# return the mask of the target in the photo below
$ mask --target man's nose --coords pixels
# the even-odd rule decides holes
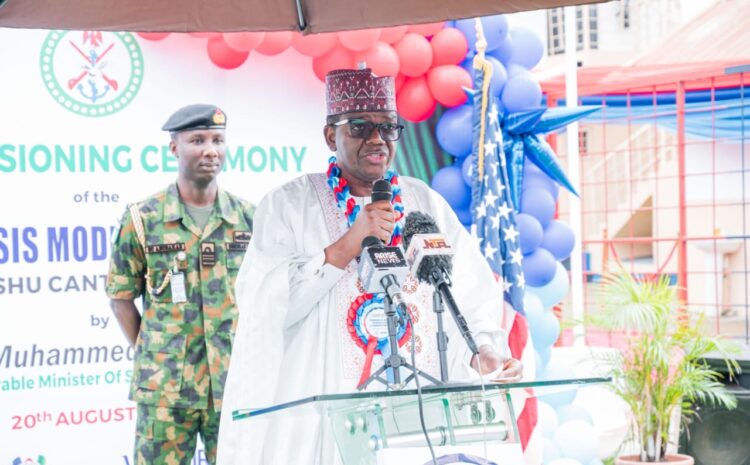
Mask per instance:
[[[385,143],[385,141],[382,137],[380,133],[380,131],[378,127],[374,127],[369,136],[367,139],[367,143],[374,144],[381,144]]]

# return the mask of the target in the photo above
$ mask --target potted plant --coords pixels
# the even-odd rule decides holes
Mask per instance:
[[[676,417],[686,422],[694,415],[693,400],[734,408],[737,402],[720,381],[721,375],[712,369],[703,359],[708,355],[724,358],[731,376],[738,371],[738,364],[731,357],[740,348],[728,340],[703,334],[703,315],[687,312],[678,301],[675,289],[664,276],[655,280],[639,279],[626,272],[604,276],[601,292],[601,311],[586,318],[587,325],[623,335],[624,344],[620,349],[603,356],[603,367],[613,379],[612,387],[615,393],[625,401],[632,411],[631,438],[639,450],[639,454],[619,457],[614,462],[618,465],[668,462],[672,464],[693,465],[693,458],[685,455],[667,453],[671,418]]]

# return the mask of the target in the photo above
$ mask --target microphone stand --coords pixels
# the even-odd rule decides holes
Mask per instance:
[[[383,384],[388,388],[399,389],[406,385],[417,375],[421,376],[435,385],[442,385],[443,383],[435,378],[410,364],[399,353],[397,331],[400,322],[400,318],[389,295],[386,293],[383,300],[387,324],[390,353],[388,357],[384,358],[383,365],[376,371],[356,389],[363,390],[373,381],[377,381]],[[412,370],[412,372],[402,383],[400,369],[402,367]],[[386,371],[393,382],[389,383],[387,379],[383,379],[380,375]],[[410,323],[411,321],[408,311],[404,307],[403,312]]]
[[[476,343],[465,319],[459,310],[450,290],[450,283],[447,278],[445,271],[439,267],[433,267],[429,274],[430,280],[436,290],[440,295],[450,311],[458,327],[470,350],[474,355],[478,355],[479,353]]]
[[[448,373],[447,354],[448,337],[444,329],[443,319],[444,309],[442,299],[439,291],[435,286],[433,293],[433,310],[436,315],[437,321],[437,329],[436,334],[441,376],[441,380],[445,385],[449,380]]]

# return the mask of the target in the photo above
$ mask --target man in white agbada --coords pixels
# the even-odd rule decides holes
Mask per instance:
[[[257,408],[320,394],[354,392],[365,369],[366,341],[357,336],[354,326],[360,324],[351,317],[367,298],[356,274],[362,239],[372,235],[391,245],[400,245],[404,215],[416,210],[431,215],[455,249],[452,291],[479,345],[480,353],[474,359],[450,319],[445,320],[449,338],[448,362],[451,379],[469,378],[478,365],[484,373],[496,372],[507,379],[521,375],[520,363],[503,355],[507,341],[499,326],[504,294],[475,243],[443,198],[418,179],[398,176],[390,168],[402,128],[397,119],[393,77],[376,77],[368,70],[335,70],[326,77],[328,119],[323,131],[327,145],[335,154],[327,173],[302,176],[270,192],[261,202],[255,214],[254,234],[237,280],[236,299],[241,310],[224,397],[218,451],[219,465],[325,465],[341,463],[327,418],[323,415],[286,416],[233,421],[232,412],[238,409]],[[410,277],[401,285],[414,323],[417,367],[440,379],[435,331],[436,321],[432,308],[432,288]],[[393,186],[393,201],[369,202],[374,181],[386,178]],[[383,364],[381,357],[374,357],[373,371]],[[401,353],[409,354],[407,337]],[[379,390],[383,386],[373,382],[372,387]]]

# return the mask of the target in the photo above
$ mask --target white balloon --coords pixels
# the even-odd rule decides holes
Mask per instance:
[[[557,408],[558,417],[559,423],[564,423],[568,421],[575,420],[581,420],[593,425],[593,421],[587,411],[582,407],[578,405],[572,404],[564,405]]]
[[[555,410],[552,406],[545,402],[540,401],[537,405],[537,409],[538,419],[537,426],[541,428],[542,433],[545,438],[553,438],[555,432],[559,424],[558,416]]]
[[[542,440],[542,461],[543,465],[548,465],[554,461],[560,458],[560,453],[559,449],[555,443],[550,439],[545,436]]]
[[[609,389],[603,386],[588,386],[580,389],[572,405],[578,406],[584,409],[591,418],[592,424],[600,439],[599,444],[598,457],[602,458],[614,455],[619,449],[628,435],[629,423],[628,417],[629,413],[629,408],[626,403]]]
[[[598,456],[599,439],[598,434],[591,425],[581,420],[571,420],[560,425],[554,435],[554,441],[560,450],[561,456],[574,459],[581,463],[586,464]]]

